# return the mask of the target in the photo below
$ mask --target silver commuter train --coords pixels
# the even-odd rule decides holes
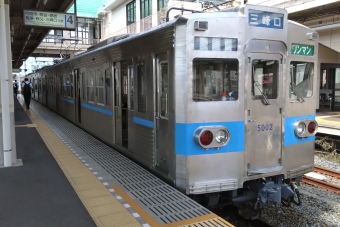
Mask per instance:
[[[314,142],[317,125],[315,121],[315,104],[318,45],[318,34],[306,27],[288,20],[286,10],[252,5],[247,5],[238,11],[230,10],[214,12],[185,14],[176,19],[144,32],[106,41],[106,45],[94,48],[80,55],[57,64],[37,71],[27,76],[34,85],[34,98],[62,116],[171,182],[176,188],[211,207],[223,204],[242,204],[253,202],[255,208],[260,210],[266,204],[301,204],[296,184],[304,173],[312,171],[314,167]]]

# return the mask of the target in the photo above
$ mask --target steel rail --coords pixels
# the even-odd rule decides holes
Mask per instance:
[[[340,194],[340,186],[339,186],[325,182],[325,181],[318,180],[307,176],[303,176],[302,182],[306,183],[307,184],[319,187],[335,193],[338,194]]]
[[[315,166],[314,168],[314,172],[316,172],[326,175],[338,178],[340,179],[340,172],[335,171],[330,169],[324,168],[320,166]]]

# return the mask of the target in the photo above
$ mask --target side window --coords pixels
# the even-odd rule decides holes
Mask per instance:
[[[90,103],[94,103],[95,99],[94,101],[94,71],[92,70],[90,71],[88,71],[87,80],[87,94],[88,100],[86,100]]]
[[[238,67],[239,63],[237,59],[194,59],[193,66],[193,100],[197,102],[212,101],[234,101],[238,99]]]
[[[312,97],[313,93],[313,89],[314,67],[314,63],[308,62],[304,62],[292,61],[290,64],[290,97],[292,100],[296,100],[300,98],[307,98]]]
[[[112,81],[111,71],[110,69],[106,69],[105,72],[105,105],[111,106],[112,104],[112,94],[111,79]]]
[[[102,105],[104,105],[104,73],[103,69],[100,69],[96,71],[96,85],[95,83],[96,88],[97,104]]]
[[[137,99],[138,97],[138,111],[144,113],[146,112],[146,89],[145,85],[146,85],[145,71],[145,67],[143,66],[138,66],[137,80],[138,92]]]
[[[133,66],[129,66],[128,69],[129,85],[129,108],[130,110],[134,110],[134,79],[133,70]]]

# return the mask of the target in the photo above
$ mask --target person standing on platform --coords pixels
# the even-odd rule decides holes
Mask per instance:
[[[13,86],[14,96],[17,97],[18,92],[18,88],[19,88],[17,80],[15,80],[15,83],[14,81]]]
[[[31,99],[31,95],[33,87],[31,83],[28,80],[28,78],[25,78],[25,80],[22,84],[22,94],[23,94],[27,110],[28,109],[29,109]]]

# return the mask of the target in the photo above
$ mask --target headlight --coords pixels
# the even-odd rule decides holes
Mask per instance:
[[[215,140],[219,143],[222,144],[226,143],[229,137],[229,134],[227,130],[222,129],[216,132]]]
[[[305,132],[306,128],[306,124],[304,122],[300,122],[296,127],[296,133],[300,135],[301,134]]]
[[[201,147],[205,150],[212,148],[217,149],[227,145],[229,143],[230,139],[230,133],[228,129],[224,126],[220,125],[215,125],[217,126],[211,125],[213,126],[204,126],[198,127],[195,131],[193,135],[193,139],[196,144],[197,145]]]

